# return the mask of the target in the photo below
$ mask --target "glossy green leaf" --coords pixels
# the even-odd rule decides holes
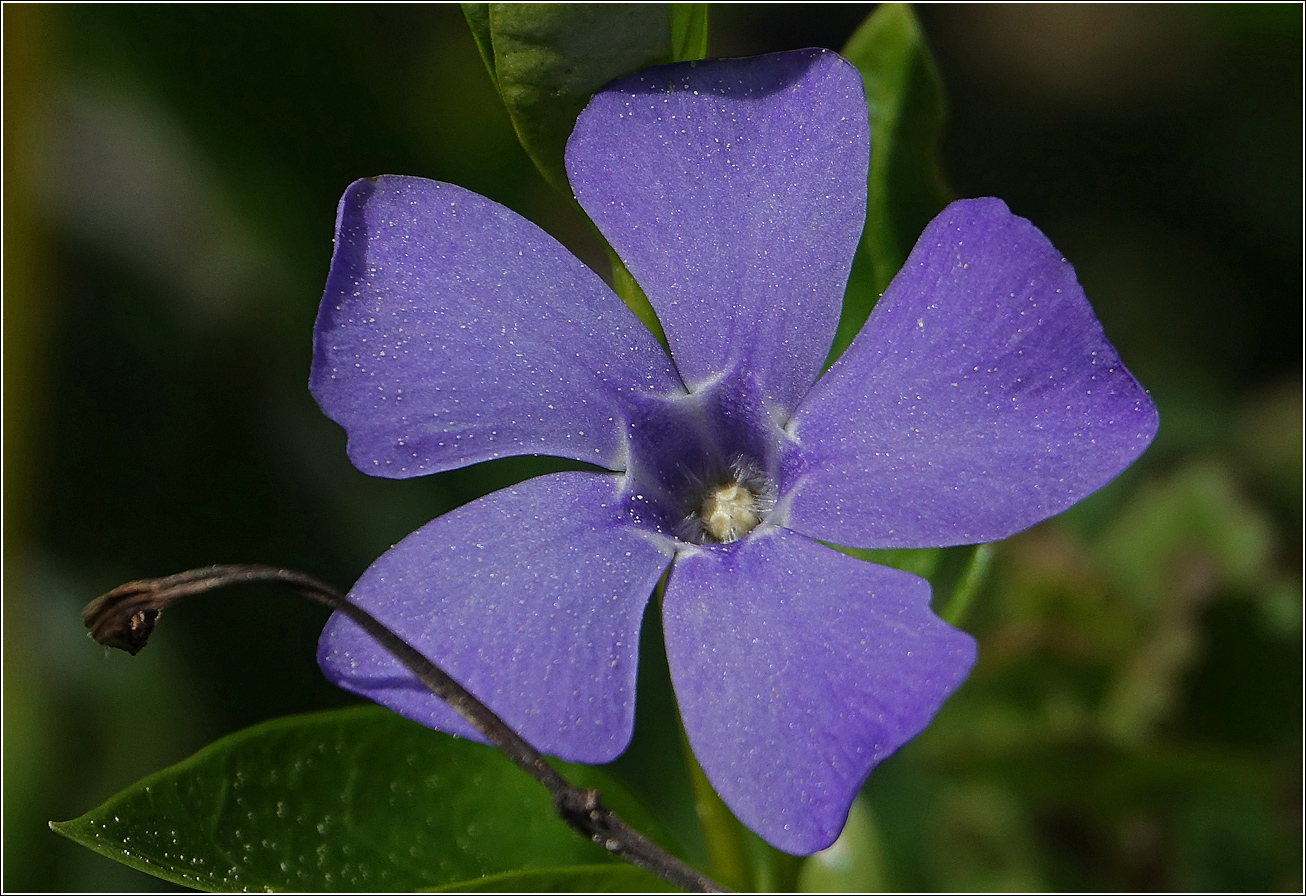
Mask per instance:
[[[884,4],[868,17],[842,52],[860,71],[867,96],[872,147],[868,181],[867,218],[832,355],[836,357],[851,342],[926,225],[950,200],[938,165],[938,145],[947,108],[941,80],[912,11],[906,4]]]
[[[562,868],[534,869],[504,873],[433,889],[428,892],[513,892],[554,893],[645,892],[677,892],[677,888],[648,872],[631,865],[608,863]]]
[[[556,818],[547,792],[492,748],[436,733],[376,706],[280,719],[228,736],[180,763],[142,781],[77,820],[51,824],[56,831],[104,855],[161,878],[186,886],[218,890],[407,890],[455,885],[511,871],[606,864],[619,861]],[[606,804],[649,835],[666,843],[666,835],[603,769],[568,765],[564,771],[577,785],[599,787]]]
[[[580,112],[595,92],[616,78],[648,66],[671,61],[674,55],[671,4],[488,4],[489,42],[494,56],[490,66],[521,143],[546,179],[570,198],[571,194],[563,164],[565,146]],[[693,16],[683,16],[686,22],[677,28],[683,41],[690,43],[697,32],[691,26]],[[468,17],[479,21],[479,10]],[[477,44],[484,40],[483,29]],[[473,34],[479,26],[473,21]]]

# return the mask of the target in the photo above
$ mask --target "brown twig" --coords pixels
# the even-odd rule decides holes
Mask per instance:
[[[663,849],[602,805],[597,789],[581,789],[570,784],[544,757],[479,700],[382,623],[331,586],[301,572],[260,565],[220,565],[187,571],[167,577],[129,582],[97,598],[83,610],[83,620],[97,643],[136,654],[145,646],[163,610],[181,598],[232,585],[258,582],[284,584],[313,600],[346,615],[412,672],[431,692],[448,703],[504,754],[549,790],[558,815],[582,835],[629,862],[643,868],[684,889],[695,892],[726,892],[723,888]]]

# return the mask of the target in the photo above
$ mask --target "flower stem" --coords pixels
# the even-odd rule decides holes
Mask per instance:
[[[766,845],[766,857],[759,885],[760,891],[779,892],[796,892],[798,887],[799,874],[806,857],[796,856]]]
[[[954,626],[960,626],[973,600],[984,581],[992,558],[992,546],[987,544],[975,545],[971,558],[960,575],[946,604],[939,614],[943,620]]]
[[[743,826],[716,793],[697,761],[681,723],[680,734],[690,774],[696,809],[704,834],[711,868],[715,877],[731,889],[741,891],[757,891],[758,882],[748,850]]]

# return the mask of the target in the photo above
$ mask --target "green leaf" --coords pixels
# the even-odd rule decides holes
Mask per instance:
[[[928,222],[945,206],[950,199],[939,168],[937,153],[946,107],[941,78],[923,39],[918,22],[908,5],[891,3],[880,6],[854,34],[842,52],[860,71],[867,97],[872,147],[868,181],[867,218],[831,359],[837,357],[852,340]]]
[[[493,81],[497,84],[497,78],[490,26],[490,3],[469,3],[465,2],[460,4],[476,45]]]
[[[673,61],[672,4],[503,4],[488,4],[489,36],[493,54],[491,69],[521,143],[547,181],[566,196],[571,196],[564,166],[564,149],[577,118],[593,94],[612,80],[651,65]],[[700,40],[692,14],[681,13],[677,32],[686,47]]]
[[[706,58],[708,43],[708,3],[671,3],[672,61],[688,61]]]
[[[587,892],[677,892],[677,888],[647,871],[631,865],[607,863],[563,868],[535,869],[504,873],[433,889],[427,892],[496,892],[576,893]]]
[[[641,321],[669,352],[669,345],[663,327],[646,295],[614,251],[605,243],[613,273],[612,288]]]
[[[51,824],[55,831],[117,861],[186,887],[228,890],[405,890],[465,884],[487,876],[525,870],[598,865],[618,861],[555,817],[547,791],[489,747],[434,732],[376,706],[275,720],[229,736],[175,766],[147,778],[76,820]],[[668,837],[603,769],[567,765],[565,772],[577,786],[598,786],[605,802],[638,829],[665,843]]]

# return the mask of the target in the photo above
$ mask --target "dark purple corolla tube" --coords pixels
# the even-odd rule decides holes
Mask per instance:
[[[670,566],[662,611],[671,674],[691,746],[713,786],[743,822],[780,849],[805,855],[832,843],[870,770],[925,727],[975,662],[974,640],[933,615],[924,579],[852,558],[826,546],[927,548],[1001,539],[1062,511],[1112,479],[1145,449],[1158,427],[1155,407],[1106,339],[1069,265],[1038,230],[994,198],[955,202],[931,223],[850,349],[822,376],[864,216],[870,139],[860,73],[834,52],[811,50],[652,68],[609,85],[582,112],[566,151],[574,194],[647,294],[667,333],[670,356],[602,280],[537,227],[496,203],[452,185],[394,175],[355,182],[341,199],[332,267],[315,332],[311,389],[324,411],[348,431],[350,460],[365,473],[401,479],[512,455],[552,455],[588,462],[605,471],[546,475],[479,499],[425,525],[373,563],[349,595],[478,696],[538,749],[571,761],[603,763],[622,753],[632,736],[639,627],[650,593]],[[477,733],[343,616],[335,615],[321,638],[320,661],[330,680],[434,728],[474,738]]]

